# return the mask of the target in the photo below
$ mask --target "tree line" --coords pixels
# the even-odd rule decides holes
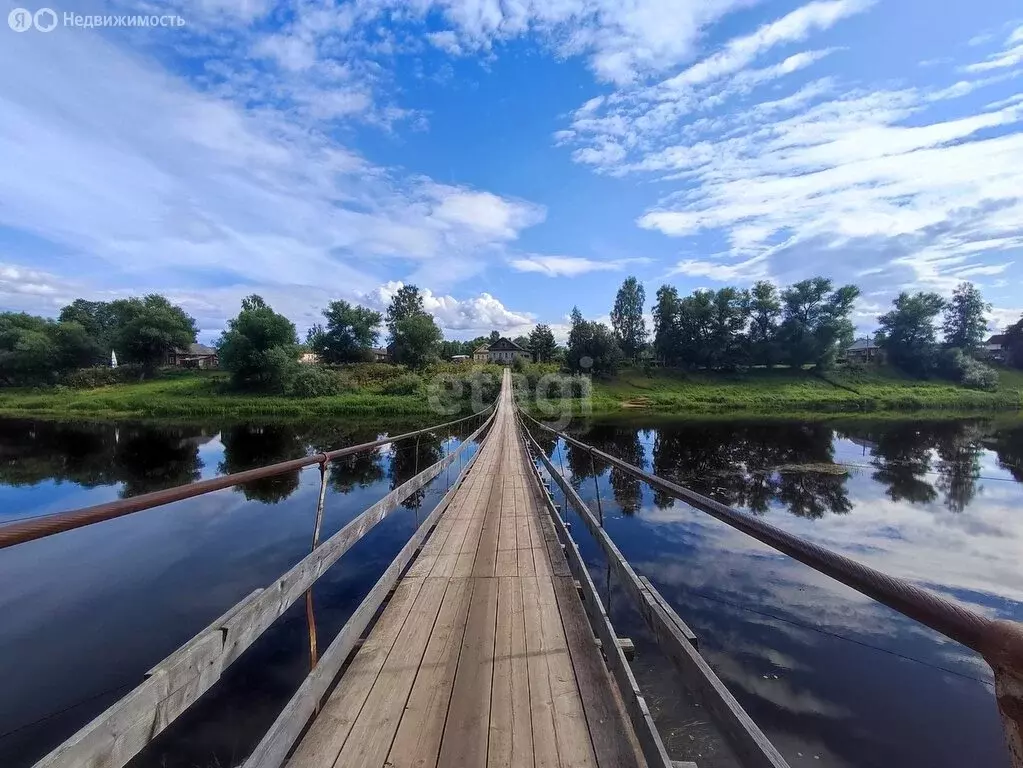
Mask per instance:
[[[577,307],[572,312],[566,362],[570,370],[612,375],[623,362],[656,361],[659,365],[676,368],[730,371],[751,366],[829,369],[853,341],[855,327],[849,318],[860,292],[855,285],[836,286],[827,278],[815,277],[781,288],[768,281],[757,281],[749,290],[729,286],[716,290],[697,290],[683,297],[672,284],[659,287],[652,310],[652,335],[648,333],[644,316],[645,290],[635,277],[627,278],[618,291],[610,315],[611,325],[585,320]],[[991,308],[975,285],[964,282],[946,300],[934,293],[899,293],[891,311],[879,317],[875,341],[892,365],[915,377],[944,376],[976,388],[991,388],[997,384],[997,373],[979,360],[987,330],[986,314]],[[1005,330],[1008,363],[1023,368],[1023,318]],[[938,342],[939,316],[942,341]]]

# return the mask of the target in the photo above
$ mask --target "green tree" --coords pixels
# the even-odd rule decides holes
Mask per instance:
[[[488,340],[488,344],[493,344],[500,340],[501,336],[500,332],[496,330],[492,330],[490,334]]]
[[[46,319],[24,313],[7,312],[0,314],[0,375],[6,385],[21,385],[45,383],[52,379],[54,372],[53,362],[57,352],[57,348],[49,331],[49,323]]]
[[[768,281],[757,281],[750,292],[750,321],[748,334],[750,359],[753,364],[771,367],[779,362],[780,352],[778,342],[779,320],[781,313],[781,305],[776,286]]]
[[[691,295],[681,299],[678,320],[678,352],[680,364],[692,368],[712,365],[712,339],[711,339],[715,292],[707,290],[696,290]]]
[[[681,308],[678,292],[675,287],[665,284],[660,287],[656,294],[656,302],[653,308],[654,340],[653,344],[655,356],[663,363],[669,365],[675,365],[679,363],[680,337],[679,323]]]
[[[911,295],[903,291],[893,302],[894,309],[878,318],[879,328],[875,336],[876,342],[885,352],[891,364],[913,375],[922,376],[930,372],[935,367],[937,350],[935,321],[945,305],[943,299],[938,294],[921,292]]]
[[[414,285],[403,285],[393,296],[386,312],[386,324],[389,332],[393,335],[396,322],[403,320],[424,312],[424,302],[419,289]]]
[[[744,333],[749,318],[750,308],[749,292],[727,287],[719,290],[713,294],[712,309],[709,322],[709,347],[707,357],[709,367],[732,370],[746,362],[748,354],[747,340]]]
[[[616,372],[622,361],[622,352],[612,331],[605,324],[586,321],[577,307],[574,307],[571,315],[572,323],[566,356],[566,363],[570,370],[584,373],[588,372],[597,375],[610,375]]]
[[[54,363],[57,369],[62,372],[71,371],[81,368],[92,366],[105,361],[104,350],[90,333],[78,322],[62,321],[49,324],[49,332],[55,346],[56,356]]]
[[[1023,369],[1023,316],[1017,322],[1009,326],[1005,330],[1006,340],[1005,345],[1007,349],[1007,362],[1011,365],[1017,368]]]
[[[611,324],[617,341],[625,357],[630,360],[635,360],[646,341],[647,332],[643,312],[645,300],[645,290],[634,276],[630,276],[624,281],[617,294],[610,316]]]
[[[423,368],[437,358],[437,349],[443,334],[431,315],[424,312],[396,321],[391,335],[395,360],[414,369]]]
[[[174,349],[186,347],[195,342],[196,330],[195,321],[182,309],[158,294],[150,294],[142,298],[134,297],[113,301],[110,305],[116,319],[113,341],[120,360],[141,365],[146,372],[156,369]]]
[[[282,392],[289,376],[293,374],[299,351],[294,323],[287,318],[276,312],[258,295],[251,295],[242,300],[242,309],[236,317],[230,320],[218,343],[220,362],[231,374],[234,385],[240,388],[252,388],[275,392]]]
[[[323,361],[331,363],[345,363],[365,360],[369,349],[377,344],[382,316],[379,312],[341,300],[331,301],[322,314],[326,320],[326,327],[316,324],[307,333],[307,344]]]
[[[529,333],[528,343],[528,347],[531,351],[536,362],[550,362],[554,359],[557,345],[552,331],[549,325],[543,324],[539,324]]]
[[[103,359],[94,362],[98,363],[104,363],[114,345],[114,337],[119,320],[111,302],[91,301],[79,298],[62,308],[59,315],[59,321],[78,323],[95,342],[102,353]]]
[[[524,349],[529,349],[529,337],[520,335],[512,339],[513,342]]]
[[[985,302],[980,291],[972,283],[963,282],[955,290],[951,299],[945,307],[943,329],[946,346],[961,349],[968,353],[976,351],[983,341],[987,327],[985,315],[991,308],[990,304]]]
[[[851,342],[854,329],[848,318],[859,292],[856,286],[848,285],[832,291],[832,281],[822,277],[817,277],[791,285],[781,293],[783,319],[779,332],[784,357],[791,366],[799,368],[810,362],[820,367],[827,367],[833,362],[840,348]]]

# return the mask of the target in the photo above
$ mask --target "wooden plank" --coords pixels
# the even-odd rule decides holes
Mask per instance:
[[[533,555],[533,550],[526,548],[516,550],[517,558],[518,575],[523,576],[536,576],[536,570]]]
[[[495,479],[491,493],[486,505],[486,511],[472,571],[472,575],[476,577],[493,577],[495,574],[497,554],[497,542],[499,530],[499,521],[501,501],[503,496],[504,477],[499,477]]]
[[[520,577],[523,603],[523,611],[527,658],[527,671],[530,701],[531,719],[535,768],[551,768],[561,765],[554,722],[554,705],[546,660],[543,656],[544,650],[539,597],[536,577]]]
[[[420,591],[388,656],[336,761],[338,765],[383,766],[388,753],[415,679],[414,670],[419,668],[449,582],[442,579],[427,579]],[[378,633],[375,629],[370,637],[371,641]],[[343,685],[351,670],[341,679]],[[357,654],[353,667],[360,659]],[[326,707],[320,715],[326,714]]]
[[[450,490],[407,542],[322,655],[315,669],[307,676],[244,764],[243,768],[279,768],[323,698],[338,672],[356,645],[381,604],[422,543],[437,524],[457,490]],[[478,450],[463,469],[463,473],[469,472],[480,453]]]
[[[387,766],[395,768],[432,768],[436,765],[463,638],[472,591],[472,582],[468,579],[451,579],[424,656],[387,758]]]
[[[679,627],[681,620],[674,621],[653,595],[640,580],[605,530],[601,527],[575,491],[554,469],[550,462],[533,442],[536,453],[547,470],[562,489],[602,549],[652,630],[662,651],[674,662],[686,684],[698,692],[719,728],[726,734],[732,747],[742,756],[746,764],[760,768],[788,768],[788,764],[759,728],[742,708]],[[568,540],[570,554],[574,548],[580,565],[576,575],[584,585],[592,582],[567,531],[560,533]],[[611,631],[606,637],[600,630],[601,622],[595,621],[604,648],[617,647],[617,639]],[[594,611],[600,602],[587,600],[585,606],[588,612]],[[637,726],[637,735],[643,740],[644,730]],[[625,695],[623,682],[620,678],[617,683]],[[643,753],[651,760],[645,745]]]
[[[463,637],[448,715],[443,734],[438,766],[477,766],[486,764],[488,742],[491,689],[493,674],[497,601],[497,580],[493,578],[475,578],[465,633]],[[496,534],[493,542],[496,548]]]
[[[532,726],[531,722],[521,584],[518,578],[500,578],[499,585],[494,668],[488,755],[488,766],[495,768],[515,768],[519,766],[533,768]]]
[[[547,663],[555,716],[555,726],[561,763],[566,768],[582,768],[596,765],[592,744],[562,622],[550,577],[543,577],[536,580],[545,658]]]
[[[518,575],[518,557],[517,550],[513,549],[497,550],[497,560],[495,568],[495,573],[496,577],[513,577]]]
[[[344,746],[358,715],[363,707],[424,583],[424,579],[404,579],[397,586],[391,599],[369,637],[355,656],[350,666],[322,708],[288,762],[289,768],[319,768],[333,764]]]
[[[646,765],[637,757],[636,748],[626,729],[615,726],[622,720],[624,714],[620,708],[606,670],[599,654],[593,652],[596,642],[577,593],[573,578],[555,577],[553,584],[569,648],[598,765],[602,768],[613,768]]]
[[[684,637],[698,650],[698,637],[682,619],[678,615],[648,579],[643,576],[639,576],[640,581],[650,596],[677,627]]]

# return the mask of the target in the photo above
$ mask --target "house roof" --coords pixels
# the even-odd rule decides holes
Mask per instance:
[[[859,351],[873,349],[878,349],[877,344],[871,339],[866,337],[862,337],[857,339],[848,347],[847,351]]]
[[[391,352],[389,347],[387,348],[370,348],[371,352],[377,355],[387,355]]]
[[[192,343],[186,348],[180,348],[176,350],[176,354],[199,356],[208,356],[217,355],[217,350],[211,347],[198,343]]]
[[[490,346],[486,345],[481,345],[474,350],[474,354],[477,353],[484,353],[489,351]]]
[[[504,337],[502,337],[488,347],[488,351],[527,351],[516,343]]]
[[[986,345],[996,345],[1005,346],[1008,340],[1007,334],[997,334],[992,336],[986,341]]]

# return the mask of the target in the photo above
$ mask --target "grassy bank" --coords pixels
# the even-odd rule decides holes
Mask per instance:
[[[595,381],[593,389],[592,409],[596,413],[610,413],[640,410],[669,414],[788,413],[818,413],[941,410],[971,411],[1020,409],[1023,405],[1023,372],[1000,369],[1000,383],[997,391],[987,392],[967,389],[948,382],[909,379],[892,370],[881,368],[858,371],[833,371],[819,376],[810,371],[754,370],[742,374],[700,373],[626,370],[610,381]]]
[[[347,415],[374,416],[416,416],[430,413],[429,403],[423,395],[387,395],[368,389],[343,395],[315,398],[293,398],[226,392],[224,386],[225,376],[217,373],[194,374],[127,384],[119,384],[91,389],[0,390],[0,414],[12,416],[47,416],[57,418],[93,418],[192,417],[221,416],[236,418],[259,416],[294,418]]]
[[[802,414],[1019,410],[1023,405],[1023,372],[1000,369],[1000,386],[994,393],[971,390],[947,382],[910,380],[891,370],[835,371],[819,376],[810,371],[754,370],[740,374],[717,374],[656,371],[649,373],[627,369],[612,380],[593,382],[592,413],[644,413],[685,415],[791,415]],[[445,365],[424,374],[419,389],[407,394],[394,384],[408,381],[408,373],[394,366],[355,366],[346,372],[353,382],[353,392],[327,397],[295,398],[231,392],[226,386],[226,375],[218,372],[173,372],[155,380],[84,389],[0,389],[0,415],[84,419],[121,418],[272,417],[293,419],[347,416],[395,418],[434,415],[424,385],[434,376],[467,370]],[[581,410],[578,400],[572,408]],[[498,374],[500,367],[488,372]]]

